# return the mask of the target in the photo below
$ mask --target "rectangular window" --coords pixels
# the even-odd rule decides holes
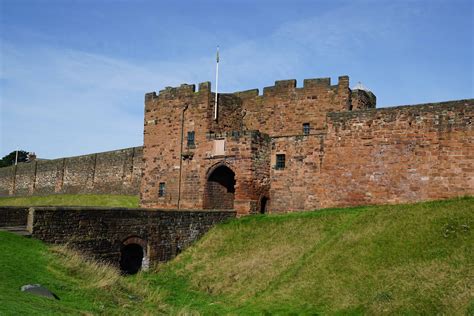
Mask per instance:
[[[285,167],[285,154],[277,154],[276,157],[276,162],[275,169],[284,169]]]
[[[165,195],[165,184],[164,182],[160,182],[159,185],[159,191],[158,193],[159,197],[164,197]]]
[[[194,148],[195,146],[195,132],[193,131],[187,133],[187,146],[191,148]]]
[[[303,134],[305,135],[309,135],[310,133],[310,123],[303,123]]]

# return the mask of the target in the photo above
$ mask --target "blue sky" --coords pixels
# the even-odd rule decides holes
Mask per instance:
[[[143,141],[143,102],[145,93],[184,83],[214,82],[216,44],[221,46],[219,91],[230,92],[268,86],[281,79],[297,79],[300,87],[305,78],[331,77],[335,84],[339,75],[349,75],[353,87],[359,80],[376,94],[379,107],[472,98],[474,94],[473,70],[474,0],[378,1],[289,1],[176,1],[48,0],[0,0],[0,157],[18,148],[36,152],[40,158],[53,158],[97,152],[141,145]]]

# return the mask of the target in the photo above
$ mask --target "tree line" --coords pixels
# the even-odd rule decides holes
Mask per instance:
[[[17,151],[13,151],[7,155],[0,159],[0,167],[5,167],[10,166],[15,164],[15,161],[17,158],[17,162],[27,162],[28,160],[28,152],[27,152],[23,150],[18,150],[18,159],[17,157],[16,159]]]

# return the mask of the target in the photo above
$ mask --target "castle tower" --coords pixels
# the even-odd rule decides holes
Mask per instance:
[[[219,93],[217,120],[214,120],[214,95],[209,82],[201,83],[197,92],[195,86],[185,84],[175,88],[168,87],[158,93],[147,93],[145,98],[144,159],[144,173],[141,186],[141,206],[171,209],[235,209],[240,215],[261,212],[271,209],[275,189],[283,179],[286,150],[292,151],[289,146],[295,141],[288,137],[303,136],[302,146],[320,146],[320,137],[326,130],[326,116],[328,112],[344,112],[353,109],[352,100],[356,100],[356,110],[375,105],[375,96],[370,92],[358,89],[351,91],[348,76],[340,76],[337,85],[331,85],[330,78],[306,79],[300,89],[295,80],[276,81],[274,86],[264,88],[261,96],[258,89],[233,93]],[[286,163],[291,164],[293,156],[287,156]]]

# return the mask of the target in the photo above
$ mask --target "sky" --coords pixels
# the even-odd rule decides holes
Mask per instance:
[[[195,84],[215,80],[215,49],[220,45],[219,92],[231,92],[271,86],[275,80],[295,79],[301,87],[304,79],[330,77],[336,85],[338,76],[349,75],[351,87],[360,81],[377,95],[377,107],[474,98],[474,0],[389,0],[314,1],[292,0],[147,1],[137,0],[0,0],[0,158],[17,148],[36,153],[39,158],[58,158],[143,145],[144,94],[184,83]]]

